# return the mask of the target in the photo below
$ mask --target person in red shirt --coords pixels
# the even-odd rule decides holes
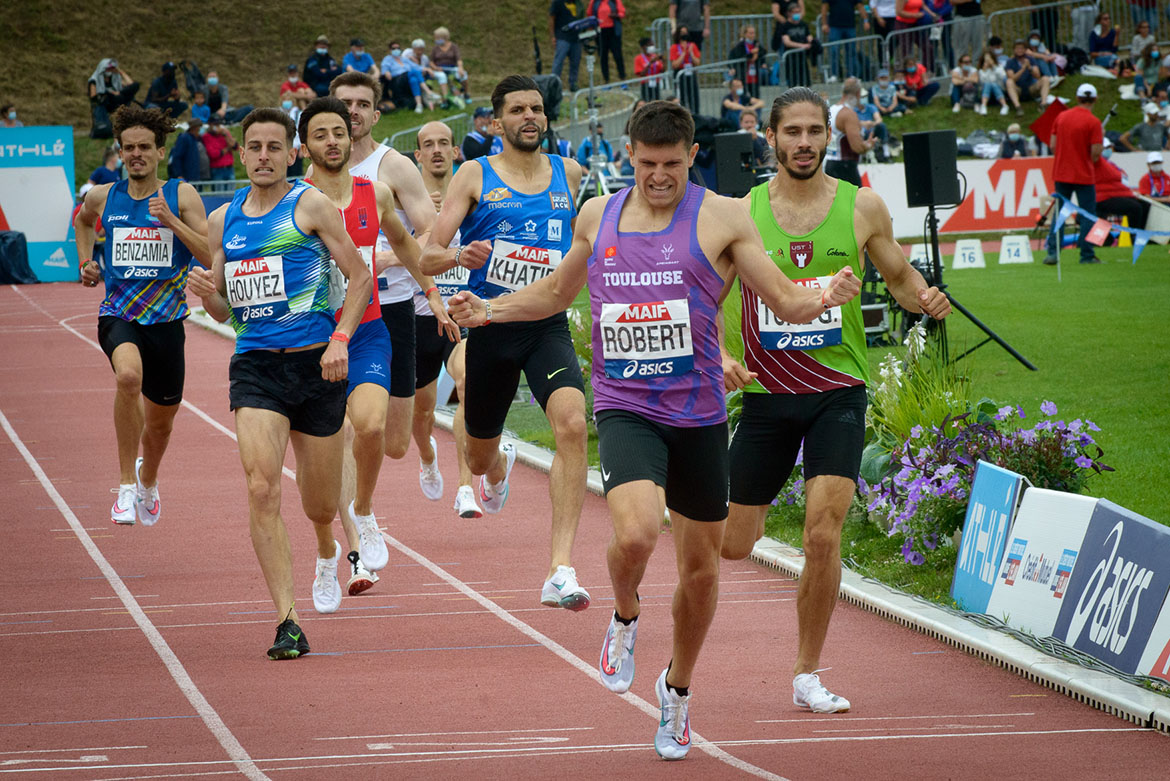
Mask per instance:
[[[1103,147],[1103,133],[1100,121],[1090,111],[1098,98],[1095,86],[1086,83],[1079,86],[1076,92],[1077,105],[1059,114],[1055,121],[1049,145],[1055,151],[1053,167],[1056,193],[1060,199],[1071,201],[1074,194],[1078,207],[1093,212],[1096,208],[1095,177],[1094,166],[1100,157]],[[1084,215],[1077,215],[1080,232],[1078,242],[1081,263],[1099,263],[1085,237],[1094,222]],[[1050,232],[1047,242],[1047,255],[1043,262],[1054,266],[1058,261],[1057,235]]]
[[[1162,152],[1149,152],[1147,159],[1148,174],[1143,175],[1139,183],[1139,192],[1150,199],[1161,203],[1170,204],[1170,177],[1163,171],[1163,157]]]
[[[688,39],[689,32],[685,26],[679,25],[674,34],[674,42],[669,51],[672,70],[676,71],[677,91],[680,103],[694,114],[699,112],[699,97],[697,79],[694,69],[700,65],[701,53],[698,47]]]
[[[622,50],[622,21],[627,14],[622,0],[590,0],[584,16],[596,16],[599,23],[599,57],[603,80],[609,82],[609,55],[612,54],[616,66],[619,81],[626,81],[626,75]]]
[[[234,173],[234,151],[238,149],[239,145],[218,116],[212,115],[209,124],[209,131],[200,138],[206,149],[208,155],[210,168],[210,178],[214,181],[229,181],[233,179]],[[217,191],[223,192],[232,189],[230,185],[224,186],[216,186]]]
[[[916,57],[912,55],[905,58],[904,63],[904,90],[898,92],[899,101],[911,106],[925,106],[939,90],[941,85],[937,82],[930,81],[925,67],[917,61]]]
[[[287,77],[280,87],[280,97],[282,101],[291,100],[296,108],[303,109],[316,97],[315,91],[304,81],[300,79],[298,66],[294,63],[287,66]]]
[[[1149,209],[1148,203],[1134,196],[1133,192],[1126,182],[1124,172],[1109,159],[1113,151],[1112,142],[1105,138],[1101,156],[1094,164],[1096,205],[1096,214],[1100,217],[1127,217],[1128,227],[1139,228],[1145,227]]]
[[[651,77],[665,72],[665,61],[649,37],[644,37],[638,41],[641,51],[634,59],[634,71],[635,77],[642,78]],[[661,99],[661,88],[664,83],[662,79],[647,78],[641,85],[642,100],[649,101]]]

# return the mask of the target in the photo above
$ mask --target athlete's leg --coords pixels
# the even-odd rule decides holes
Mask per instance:
[[[463,402],[465,391],[465,360],[466,340],[461,340],[455,346],[446,364],[448,373],[454,381],[458,402],[454,416],[453,425],[453,434],[456,441],[456,451],[459,473],[459,486],[471,485],[473,475],[467,460],[466,451],[467,437],[464,425],[464,407]]]
[[[385,455],[393,459],[400,459],[404,457],[408,449],[411,435],[411,424],[413,416],[414,395],[406,397],[394,396],[389,397],[385,427]]]
[[[136,483],[135,466],[144,427],[144,401],[141,394],[143,373],[142,361],[138,346],[131,342],[123,342],[114,349],[111,360],[115,375],[116,387],[114,402],[114,417],[120,478],[119,482],[124,485]]]
[[[729,504],[729,512],[722,543],[721,556],[728,559],[743,559],[750,555],[755,543],[764,535],[766,517],[769,505],[756,506],[740,504],[733,502]]]
[[[356,500],[357,488],[357,467],[353,449],[354,445],[355,432],[347,414],[346,420],[343,425],[343,448],[341,480],[338,507],[345,535],[349,546],[347,550],[356,551],[360,549],[360,536],[356,525],[349,512],[349,505]]]
[[[640,615],[637,589],[644,575],[645,569],[660,534],[665,502],[663,489],[650,480],[636,480],[618,485],[608,491],[606,497],[614,529],[607,551],[607,562],[615,597],[615,612],[624,619],[630,620]]]
[[[556,450],[549,472],[552,509],[551,557],[549,577],[555,574],[558,565],[571,566],[571,552],[583,504],[587,478],[587,435],[584,394],[572,387],[560,387],[550,395],[546,408],[546,415],[553,431]]]
[[[235,410],[236,429],[240,455],[247,483],[249,499],[249,526],[253,546],[280,621],[288,617],[298,621],[293,604],[293,586],[291,552],[285,526],[280,513],[282,465],[289,438],[289,421],[284,415],[268,410],[244,407]]]
[[[159,465],[168,445],[173,427],[173,422],[180,405],[158,405],[146,398],[142,400],[144,412],[144,424],[141,437],[143,462],[137,476],[145,489],[156,485]]]
[[[337,504],[340,488],[342,450],[345,437],[340,430],[330,436],[318,437],[294,431],[289,436],[296,456],[297,478],[303,511],[312,523],[317,539],[317,558],[333,559],[335,552],[332,523],[337,513]]]
[[[356,468],[356,475],[353,500],[355,512],[359,515],[369,515],[372,511],[372,498],[384,456],[384,431],[390,397],[384,387],[371,383],[362,383],[353,390],[348,399],[348,417],[354,429],[352,452]],[[344,514],[348,507],[348,502],[341,506]]]
[[[431,447],[430,440],[433,433],[435,421],[434,410],[436,400],[438,379],[416,390],[414,401],[412,423],[412,434],[419,453],[420,461],[427,464],[433,463],[436,456]]]
[[[841,575],[840,542],[845,516],[852,501],[856,485],[853,479],[834,475],[821,475],[811,478],[806,485],[806,514],[803,538],[805,566],[798,585],[797,604],[799,635],[799,648],[793,674],[810,673],[817,669],[831,616],[836,604]]]
[[[679,578],[672,605],[674,623],[672,659],[667,677],[667,684],[676,688],[688,688],[699,653],[716,610],[719,575],[719,556],[725,521],[703,522],[692,520],[672,510],[671,516]]]

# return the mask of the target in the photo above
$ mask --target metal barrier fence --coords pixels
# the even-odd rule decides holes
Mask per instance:
[[[703,62],[717,62],[727,59],[732,48],[741,40],[743,27],[750,25],[755,27],[757,39],[769,48],[774,26],[774,20],[770,14],[758,14],[754,15],[711,16],[711,35],[700,47]],[[663,17],[654,20],[650,25],[648,35],[659,50],[666,57],[673,42],[669,17]],[[667,69],[671,71],[668,56]]]
[[[886,40],[886,62],[891,71],[901,68],[906,57],[912,55],[926,68],[928,74],[936,79],[948,76],[956,61],[952,44],[957,28],[962,35],[971,24],[966,17],[944,22],[893,31]],[[986,44],[986,35],[979,35],[971,59],[977,59],[979,53]],[[986,25],[981,19],[976,23],[979,29],[986,30]]]
[[[1162,44],[1170,42],[1170,4],[1156,2],[1156,8],[1142,9],[1132,5],[1126,0],[1100,0],[1094,3],[1083,0],[1061,0],[1063,1],[996,11],[989,15],[990,35],[996,35],[1003,40],[1006,51],[1010,52],[1013,41],[1017,39],[1027,40],[1031,30],[1038,30],[1046,47],[1052,52],[1059,45],[1073,46],[1088,52],[1088,36],[1098,12],[1108,12],[1114,28],[1118,28],[1117,44],[1119,57],[1128,58],[1138,19],[1144,18],[1150,21],[1151,33]]]
[[[887,50],[882,36],[873,35],[860,38],[842,40],[825,45],[821,54],[815,58],[809,58],[806,51],[794,49],[785,51],[782,57],[770,54],[767,61],[771,71],[771,82],[783,88],[794,86],[809,86],[831,94],[830,98],[839,93],[841,83],[847,75],[857,76],[865,86],[875,81],[879,70],[886,65]]]
[[[395,132],[389,139],[382,141],[403,154],[412,155],[417,145],[417,135],[423,124]],[[454,142],[457,146],[470,130],[472,126],[471,117],[466,113],[460,113],[439,119],[451,128]]]

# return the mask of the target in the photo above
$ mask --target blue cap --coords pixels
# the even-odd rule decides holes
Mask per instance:
[[[480,106],[475,109],[473,113],[473,117],[476,118],[487,116],[493,116],[494,113],[492,109],[486,106]]]

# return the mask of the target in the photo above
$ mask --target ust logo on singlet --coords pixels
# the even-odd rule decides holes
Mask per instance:
[[[789,250],[792,261],[797,267],[802,269],[809,265],[812,259],[813,253],[813,241],[804,241],[802,242],[790,242],[790,248]]]

